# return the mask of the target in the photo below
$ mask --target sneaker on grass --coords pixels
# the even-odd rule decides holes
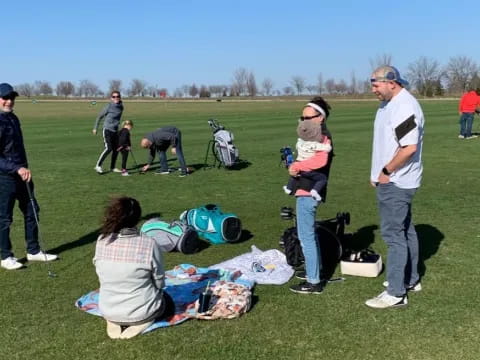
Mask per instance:
[[[290,288],[291,291],[296,293],[303,294],[320,294],[324,291],[323,290],[324,287],[322,283],[314,284],[312,284],[308,282],[303,282],[297,285],[292,285]]]
[[[24,266],[22,263],[18,262],[18,259],[12,256],[9,257],[3,260],[1,260],[1,267],[6,269],[9,270],[14,270],[22,268]]]
[[[30,261],[39,261],[46,262],[55,260],[59,257],[57,255],[51,254],[46,253],[42,251],[40,251],[36,254],[31,254],[27,253],[27,260]]]
[[[296,278],[301,280],[305,280],[307,279],[306,276],[306,271],[298,271],[294,273]]]
[[[370,299],[365,302],[366,305],[372,308],[384,309],[385,308],[400,307],[408,305],[408,300],[406,295],[399,297],[393,296],[388,294],[386,290],[376,297]]]
[[[103,174],[103,170],[101,166],[95,166],[94,169],[97,173],[102,174]]]
[[[422,286],[419,280],[415,284],[411,285],[404,284],[407,291],[412,292],[418,292],[422,290]],[[388,281],[384,281],[383,284],[383,285],[385,288],[388,287]]]
[[[166,175],[170,174],[170,171],[168,170],[166,171],[160,170],[156,171],[153,173],[156,175]]]
[[[115,168],[111,169],[112,172],[117,173],[121,173],[122,171],[121,170],[117,168]]]
[[[130,175],[126,169],[122,169],[121,174],[121,176],[129,176]]]

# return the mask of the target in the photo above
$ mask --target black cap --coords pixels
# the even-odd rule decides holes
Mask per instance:
[[[1,83],[0,86],[0,97],[5,97],[9,95],[13,95],[16,97],[19,95],[10,84],[6,83]]]

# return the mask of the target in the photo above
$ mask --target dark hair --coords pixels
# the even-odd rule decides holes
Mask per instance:
[[[116,90],[113,90],[110,95],[110,97],[114,95],[112,94],[118,94],[120,97],[121,95],[120,91]]]
[[[141,216],[141,208],[139,203],[136,199],[128,197],[117,197],[111,199],[109,204],[105,209],[101,234],[106,236],[112,233],[118,233],[123,228],[128,228],[135,227],[139,221]]]
[[[314,97],[311,101],[310,99],[310,103],[313,103],[319,106],[325,111],[326,117],[327,118],[329,117],[331,106],[320,96],[316,96],[318,97]]]

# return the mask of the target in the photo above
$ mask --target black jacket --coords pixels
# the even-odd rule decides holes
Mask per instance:
[[[4,112],[0,111],[0,174],[15,174],[19,168],[23,167],[27,168],[28,166],[27,158],[19,119],[16,115],[10,112]]]

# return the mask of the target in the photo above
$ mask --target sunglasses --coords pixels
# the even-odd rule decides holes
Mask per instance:
[[[300,120],[302,121],[307,120],[309,120],[322,116],[321,114],[316,114],[318,115],[310,116],[300,116]]]
[[[16,96],[12,94],[8,94],[10,95],[1,96],[2,99],[5,100],[15,100]]]
[[[115,98],[122,98],[118,95],[113,95],[110,97]]]

